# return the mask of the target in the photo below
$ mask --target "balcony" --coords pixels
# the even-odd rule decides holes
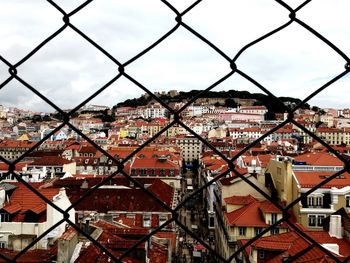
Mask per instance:
[[[304,214],[313,213],[319,213],[330,214],[335,212],[334,205],[331,204],[330,206],[325,208],[320,206],[306,207],[304,207],[300,208],[300,213]]]

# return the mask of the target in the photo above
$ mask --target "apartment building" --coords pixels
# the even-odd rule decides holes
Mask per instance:
[[[202,152],[202,142],[197,138],[193,136],[182,136],[176,138],[176,145],[178,145],[181,149],[182,158],[187,162],[191,162],[194,160],[199,160]]]
[[[265,177],[269,179],[278,197],[283,203],[288,204],[317,185],[343,168],[343,164],[337,157],[325,152],[320,153],[307,153],[294,158],[277,156],[275,160],[270,161],[266,170]],[[350,210],[350,175],[347,173],[343,173],[321,186],[292,207],[293,211],[296,217],[297,222],[300,223],[309,230],[318,230],[323,228],[323,219],[343,207]]]

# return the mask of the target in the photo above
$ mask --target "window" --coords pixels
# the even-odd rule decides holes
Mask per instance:
[[[315,199],[315,204],[317,207],[321,207],[323,203],[323,199],[322,196],[316,196]]]
[[[3,241],[0,241],[0,248],[7,248],[7,243]]]
[[[135,169],[131,169],[131,175],[135,175],[136,173]]]
[[[9,222],[10,221],[9,214],[5,213],[0,213],[0,222]]]
[[[143,218],[143,227],[151,227],[151,216],[149,215],[144,215]]]
[[[167,221],[167,217],[163,215],[160,215],[159,218],[159,226],[163,224]]]
[[[309,215],[308,220],[308,224],[311,228],[312,227],[316,226],[316,215]]]
[[[349,208],[350,206],[350,195],[346,195],[348,196],[345,196],[346,201],[346,205],[345,206]]]
[[[314,205],[314,200],[313,196],[308,196],[307,199],[307,203],[309,207],[313,207]]]
[[[318,215],[317,220],[317,226],[322,227],[323,225],[323,223],[325,216],[321,215]]]
[[[279,234],[279,228],[274,228],[272,229],[271,229],[270,233],[271,231],[271,235],[275,235]]]
[[[215,225],[215,220],[213,216],[210,216],[209,219],[209,227],[214,228],[215,227],[214,223]]]
[[[255,227],[255,235],[258,235],[262,232],[263,228],[259,227]]]
[[[265,251],[259,250],[258,253],[258,258],[261,259],[265,259]]]
[[[162,177],[165,173],[165,169],[160,169],[160,174]]]
[[[309,227],[323,227],[323,223],[325,216],[326,215],[309,215],[308,218]]]
[[[271,224],[275,224],[277,221],[277,213],[272,213],[271,216]]]
[[[307,201],[308,207],[318,207],[318,208],[322,207],[323,203],[323,195],[310,195],[307,197]]]
[[[246,234],[246,229],[248,228],[244,227],[240,227],[238,228],[239,232],[240,237],[241,236],[245,236]]]

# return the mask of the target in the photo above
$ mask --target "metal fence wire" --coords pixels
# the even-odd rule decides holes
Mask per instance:
[[[241,252],[280,223],[285,222],[300,235],[312,243],[312,247],[316,247],[325,253],[328,257],[336,262],[342,262],[330,252],[297,227],[290,219],[289,210],[303,198],[344,172],[350,172],[349,162],[329,145],[294,119],[294,113],[312,98],[350,72],[350,58],[334,44],[297,17],[298,12],[312,1],[307,0],[295,9],[291,8],[288,4],[280,0],[274,1],[289,11],[289,21],[242,47],[236,55],[232,58],[221,50],[213,43],[184,22],[182,18],[198,5],[201,1],[197,1],[181,12],[166,0],[159,0],[173,12],[175,21],[173,27],[154,43],[132,58],[123,63],[103,48],[103,43],[96,43],[71,22],[71,18],[92,2],[94,0],[88,0],[72,11],[68,13],[52,0],[47,0],[62,16],[63,23],[59,29],[43,41],[29,53],[15,64],[11,64],[5,57],[0,56],[0,60],[8,67],[9,76],[0,86],[0,90],[15,79],[51,106],[63,116],[63,122],[33,147],[16,160],[11,162],[0,155],[0,160],[8,165],[8,175],[12,174],[18,181],[22,183],[43,200],[63,215],[63,219],[37,238],[13,258],[0,254],[1,258],[9,262],[15,262],[41,239],[62,223],[66,222],[100,249],[112,260],[116,262],[122,262],[133,250],[167,225],[174,222],[189,235],[199,241],[218,262],[230,262],[236,259]],[[327,45],[340,56],[344,59],[345,67],[344,71],[320,87],[293,108],[286,107],[283,102],[252,77],[242,71],[236,63],[237,60],[246,50],[294,23],[305,29],[312,35]],[[246,178],[236,169],[234,162],[245,152],[274,132],[288,123],[292,123],[321,144],[343,162],[344,166],[342,170],[329,177],[296,199],[285,207],[283,207]],[[270,97],[271,101],[281,105],[288,114],[287,119],[243,149],[230,160],[206,140],[197,134],[182,121],[181,114],[189,105],[228,78],[234,74],[237,74],[253,84]],[[180,210],[185,204],[212,184],[229,173],[233,172],[281,210],[284,217],[250,240],[228,258],[224,258],[196,234],[180,221]],[[70,122],[70,118],[82,107],[123,76],[147,93],[169,111],[173,116],[174,120],[123,160],[117,160],[74,126]],[[125,163],[164,132],[175,124],[181,126],[229,164],[229,169],[196,190],[179,203],[174,209],[168,206],[131,176],[123,170]],[[63,210],[45,197],[15,172],[15,165],[22,160],[41,145],[52,135],[66,125],[78,134],[106,156],[113,160],[118,169],[94,187],[90,189],[67,209]],[[52,101],[45,96],[23,79],[17,69],[21,65],[25,63],[37,52],[52,40],[60,35],[67,28],[71,29],[78,35],[89,43],[114,63],[118,69],[118,74],[76,107],[69,112],[65,112]],[[199,39],[215,51],[227,61],[227,66],[230,70],[229,74],[218,80],[191,99],[180,110],[174,110],[146,87],[137,81],[137,77],[127,74],[127,67],[152,49],[157,49],[157,45],[166,39],[181,27],[185,29],[195,38]],[[117,174],[122,174],[158,203],[167,211],[173,214],[171,218],[145,236],[117,258],[105,247],[78,227],[69,217],[69,211]],[[309,250],[309,248],[289,258],[286,258],[286,262],[293,262]],[[350,259],[349,255],[343,262],[348,262]]]

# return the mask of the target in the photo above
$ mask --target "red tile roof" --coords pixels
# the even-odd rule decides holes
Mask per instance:
[[[225,216],[227,221],[229,225],[234,226],[240,226],[245,227],[243,226],[258,227],[267,227],[267,225],[261,214],[259,210],[260,205],[259,202],[255,202],[248,205],[233,211],[229,213],[225,213]]]
[[[272,203],[270,201],[266,200],[260,202],[260,210],[265,213],[281,213],[281,210]]]
[[[87,210],[92,211],[105,212],[113,210],[118,211],[165,211],[158,201],[151,197],[139,188],[99,188],[93,192],[75,207],[76,210]],[[162,202],[169,206],[172,206],[172,196],[174,192],[173,188],[163,185],[163,183],[154,181],[154,183],[163,189],[161,194],[156,187],[149,186],[149,190],[159,197]],[[82,189],[68,189],[67,192],[72,203],[78,199],[85,193],[86,189]]]
[[[298,182],[302,188],[310,188],[316,185],[324,180],[328,177],[334,174],[334,172],[294,172],[296,178]],[[348,173],[343,173],[338,177],[333,179],[322,186],[320,187],[323,188],[332,188],[330,187],[342,188],[350,185],[350,174]]]
[[[55,261],[57,257],[57,246],[56,246],[52,249],[43,250],[41,249],[34,249],[30,250],[25,253],[14,262],[23,263],[51,263]],[[6,249],[0,249],[0,254],[1,254],[10,258],[12,258],[19,252],[14,252],[14,251]],[[1,258],[0,258],[0,262],[10,262]]]
[[[253,197],[249,198],[247,195],[246,198],[252,202],[249,203],[240,208],[228,213],[225,211],[225,216],[228,223],[233,226],[261,227],[265,227],[269,225],[267,225],[261,211],[265,213],[283,213],[267,200],[259,201]]]
[[[15,171],[22,171],[23,168],[27,166],[27,165],[31,163],[32,162],[21,162],[17,163],[15,167]],[[0,171],[7,171],[8,169],[8,165],[6,163],[0,162]]]
[[[73,162],[66,159],[56,156],[44,156],[46,157],[41,157],[41,158],[36,160],[32,163],[29,165],[34,166],[62,166],[62,165],[71,163]]]
[[[11,204],[4,207],[3,208],[7,213],[12,214],[16,213],[22,209],[22,206],[18,203],[14,203],[16,204]]]
[[[26,211],[30,210],[34,212],[44,211],[43,208],[44,206],[46,210],[46,202],[33,192],[22,184],[18,183],[16,188],[10,198],[9,202],[2,208],[5,210],[9,209],[12,213],[16,212],[20,212],[12,221],[20,221],[22,218],[21,214],[25,213]],[[60,189],[56,188],[50,188],[44,189],[36,188],[37,192],[38,191],[49,200],[52,200],[54,196],[58,194]],[[19,211],[18,208],[20,205],[21,209]]]
[[[4,140],[0,142],[0,149],[17,148],[23,148],[28,149],[33,147],[37,143],[33,142],[24,141],[14,140]]]
[[[344,163],[338,159],[338,158],[333,155],[326,152],[315,152],[311,153],[306,153],[295,157],[294,159],[297,161],[304,162],[308,165],[330,166],[344,166]]]
[[[297,254],[307,248],[312,244],[302,237],[295,231],[285,233],[261,238],[254,242],[252,246],[260,250],[265,250],[280,251],[282,252],[272,259],[265,261],[271,263],[277,263],[281,262],[283,257],[291,255],[292,256]],[[339,239],[329,236],[328,232],[322,231],[304,231],[307,235],[314,239],[317,243],[322,244],[338,244],[339,248],[340,258],[341,260],[346,256],[350,255],[350,243],[345,239]],[[312,262],[316,263],[321,262],[326,258],[328,258],[327,262],[334,262],[323,251],[316,247],[304,253],[304,254],[299,257],[297,262]]]
[[[153,183],[148,189],[150,191],[156,195],[157,197],[170,206],[171,206],[173,202],[173,198],[175,189],[166,183],[159,179],[156,179]]]
[[[249,196],[233,196],[225,198],[224,199],[225,203],[227,204],[234,205],[246,205],[251,203],[257,201],[252,195],[247,195]]]

